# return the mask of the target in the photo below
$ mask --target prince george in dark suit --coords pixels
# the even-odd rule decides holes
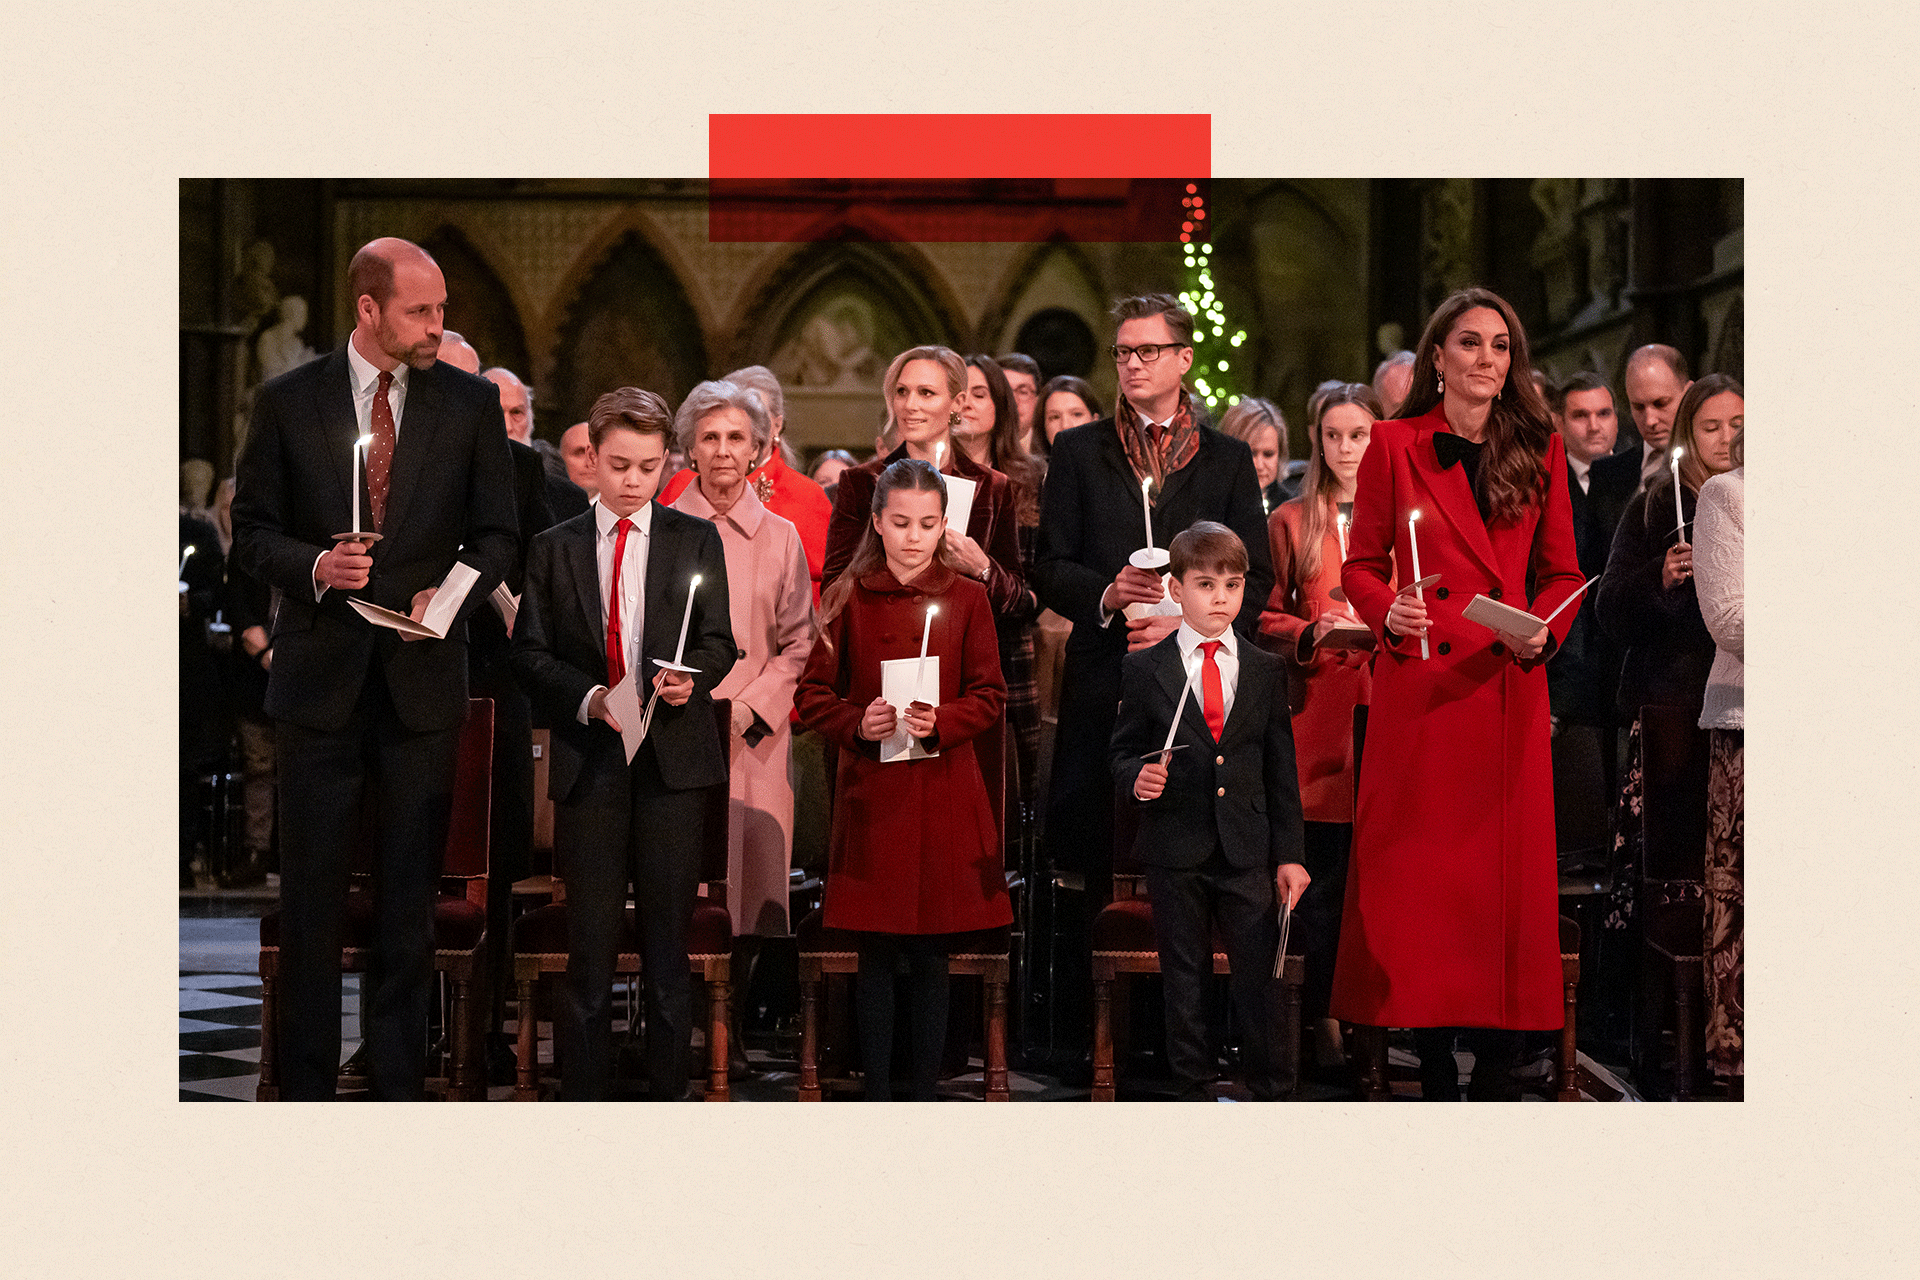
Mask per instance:
[[[1223,525],[1204,520],[1176,537],[1171,546],[1172,591],[1183,612],[1178,630],[1151,648],[1128,655],[1122,666],[1121,704],[1111,746],[1112,773],[1141,809],[1134,854],[1146,870],[1164,984],[1169,1067],[1186,1098],[1210,1097],[1216,1059],[1205,1043],[1205,983],[1212,970],[1214,925],[1229,955],[1231,1000],[1242,1030],[1249,1087],[1258,1100],[1276,1099],[1280,1090],[1272,975],[1279,939],[1276,891],[1292,905],[1309,883],[1303,861],[1303,830],[1285,674],[1279,661],[1233,631],[1245,588],[1248,553],[1240,539]],[[1174,741],[1176,750],[1158,757],[1191,670],[1194,674]]]
[[[709,695],[736,662],[723,544],[713,524],[652,502],[664,461],[671,416],[658,396],[633,387],[601,395],[589,414],[600,500],[586,513],[562,522],[533,540],[513,643],[513,668],[532,698],[537,719],[553,728],[548,792],[555,805],[555,861],[567,887],[570,957],[555,1037],[566,1100],[604,1100],[611,1084],[611,985],[628,883],[633,885],[645,988],[650,1098],[676,1101],[686,1093],[691,1059],[692,997],[686,937],[698,890],[706,789],[726,781],[726,758]],[[617,716],[606,708],[607,687],[618,683],[630,671],[645,695],[657,682],[661,692],[646,738],[628,764]],[[695,674],[662,671],[652,661],[673,659],[692,580],[698,574],[682,660]]]
[[[237,470],[233,557],[242,570],[273,589],[272,662],[264,709],[276,722],[281,804],[281,997],[277,1029],[283,1098],[331,1099],[340,1058],[340,960],[345,931],[350,849],[364,793],[372,787],[377,830],[372,956],[362,1007],[376,1099],[407,1100],[422,1094],[435,895],[450,807],[458,733],[468,706],[466,620],[511,567],[516,550],[512,471],[497,394],[490,384],[437,360],[446,294],[442,273],[427,254],[408,242],[382,238],[360,249],[349,268],[357,322],[347,346],[263,385]],[[350,596],[418,617],[457,559],[478,571],[444,639],[406,640],[361,618],[349,605]],[[355,526],[380,533],[378,542],[332,540],[353,520],[356,439],[370,435]]]

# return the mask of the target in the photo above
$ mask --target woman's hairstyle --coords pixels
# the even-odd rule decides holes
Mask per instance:
[[[590,439],[596,450],[602,445],[608,432],[614,429],[624,429],[646,434],[669,436],[674,419],[661,397],[650,391],[634,387],[622,387],[599,396],[590,408],[588,419]]]
[[[1287,427],[1279,407],[1271,401],[1260,397],[1242,397],[1226,410],[1222,417],[1218,428],[1222,433],[1251,445],[1253,436],[1259,428],[1270,425],[1275,429],[1278,443],[1277,479],[1284,478],[1290,461]]]
[[[967,388],[966,365],[959,355],[947,347],[938,345],[920,345],[898,354],[889,365],[882,383],[885,423],[881,434],[890,434],[897,439],[898,429],[893,417],[892,396],[897,380],[906,365],[916,360],[934,360],[946,375],[949,392],[954,398],[963,395]]]
[[[1321,383],[1308,403],[1309,462],[1303,478],[1301,494],[1303,509],[1300,544],[1294,562],[1295,581],[1288,586],[1296,591],[1320,575],[1323,542],[1328,523],[1333,517],[1340,479],[1325,462],[1321,429],[1326,411],[1340,405],[1356,405],[1376,421],[1382,417],[1382,407],[1376,392],[1368,383],[1331,381]]]
[[[1676,444],[1684,448],[1679,467],[1681,483],[1697,494],[1701,486],[1712,473],[1708,471],[1696,443],[1695,424],[1701,406],[1713,396],[1730,392],[1744,400],[1743,384],[1725,373],[1706,374],[1693,382],[1683,395],[1675,412],[1669,450]],[[1731,465],[1743,465],[1743,447]]]
[[[1485,307],[1499,312],[1509,332],[1509,364],[1506,381],[1489,409],[1478,486],[1487,498],[1493,522],[1517,519],[1521,511],[1542,499],[1548,482],[1545,460],[1553,429],[1551,416],[1532,379],[1529,349],[1523,327],[1507,301],[1491,291],[1477,286],[1458,291],[1444,300],[1432,315],[1417,346],[1411,386],[1396,415],[1403,419],[1421,417],[1443,401],[1434,354],[1469,310]]]
[[[869,518],[863,529],[850,562],[840,575],[822,595],[819,632],[831,648],[832,641],[827,635],[829,625],[843,610],[859,579],[885,565],[885,550],[879,534]],[[870,516],[878,516],[883,512],[891,495],[897,491],[938,493],[943,514],[947,505],[947,492],[945,482],[931,464],[919,459],[903,458],[886,467],[877,478],[870,507]],[[951,568],[943,538],[936,548],[936,562]]]
[[[784,397],[779,379],[764,365],[754,365],[739,369],[724,375],[724,380],[758,392],[769,415],[775,418],[784,418]]]
[[[814,459],[812,465],[808,471],[808,478],[812,478],[822,465],[830,461],[837,461],[850,468],[859,465],[858,461],[852,453],[843,449],[829,449]]]
[[[1090,384],[1082,378],[1072,375],[1057,375],[1040,387],[1036,398],[1033,440],[1034,452],[1041,456],[1050,456],[1050,443],[1046,437],[1045,417],[1048,400],[1057,392],[1066,392],[1077,396],[1096,420],[1105,416],[1104,409]]]
[[[994,408],[994,422],[989,437],[989,466],[1007,475],[1012,482],[1016,520],[1021,526],[1038,525],[1040,491],[1044,476],[1044,465],[1021,448],[1018,411],[1005,372],[994,358],[976,354],[966,357],[966,365],[980,371],[987,383]]]
[[[770,418],[758,391],[727,380],[701,382],[691,390],[677,412],[674,422],[675,443],[682,452],[689,454],[703,419],[717,411],[734,408],[744,414],[749,422],[755,459],[765,451],[771,434]]]

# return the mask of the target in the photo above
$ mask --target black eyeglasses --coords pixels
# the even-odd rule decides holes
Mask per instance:
[[[1161,344],[1143,344],[1133,347],[1126,347],[1115,345],[1108,347],[1116,364],[1124,365],[1131,356],[1137,354],[1144,364],[1151,364],[1158,360],[1162,353],[1180,349],[1190,344],[1182,343],[1165,343]]]

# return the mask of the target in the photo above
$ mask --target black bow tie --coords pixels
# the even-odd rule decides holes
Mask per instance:
[[[1435,432],[1432,438],[1437,459],[1442,470],[1468,459],[1477,459],[1482,447],[1482,443],[1469,441],[1449,432]]]

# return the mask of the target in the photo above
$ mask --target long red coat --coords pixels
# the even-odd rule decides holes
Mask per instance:
[[[859,578],[843,611],[821,632],[799,682],[795,700],[801,722],[840,747],[824,912],[830,928],[909,934],[965,932],[1011,924],[1012,914],[1004,876],[998,831],[972,740],[1000,720],[1005,698],[991,604],[983,587],[935,563],[904,587],[884,568]],[[876,744],[855,732],[866,707],[879,693],[882,660],[918,657],[927,603],[938,602],[927,651],[940,657],[940,697],[936,721],[937,757],[881,764]]]
[[[1516,522],[1483,524],[1462,465],[1441,469],[1431,437],[1447,426],[1439,408],[1421,418],[1377,423],[1362,462],[1342,586],[1379,641],[1331,1006],[1332,1016],[1373,1025],[1556,1028],[1563,1022],[1546,656],[1565,638],[1576,612],[1570,607],[1551,623],[1552,641],[1540,659],[1520,663],[1496,634],[1459,616],[1477,592],[1545,616],[1580,586],[1563,449],[1557,435],[1548,444],[1545,503],[1527,508]],[[1420,572],[1441,576],[1426,592],[1432,657],[1423,661],[1416,638],[1385,639],[1385,618],[1398,584],[1414,580],[1406,517],[1417,507]]]
[[[1372,651],[1347,648],[1309,648],[1306,663],[1300,663],[1300,645],[1322,613],[1337,606],[1330,593],[1341,581],[1342,551],[1331,511],[1323,535],[1319,573],[1311,581],[1299,582],[1299,564],[1309,497],[1283,503],[1269,518],[1268,527],[1276,584],[1260,619],[1260,632],[1287,641],[1286,657],[1290,660],[1292,727],[1304,820],[1327,823],[1352,823],[1354,812],[1352,708],[1370,702]]]

